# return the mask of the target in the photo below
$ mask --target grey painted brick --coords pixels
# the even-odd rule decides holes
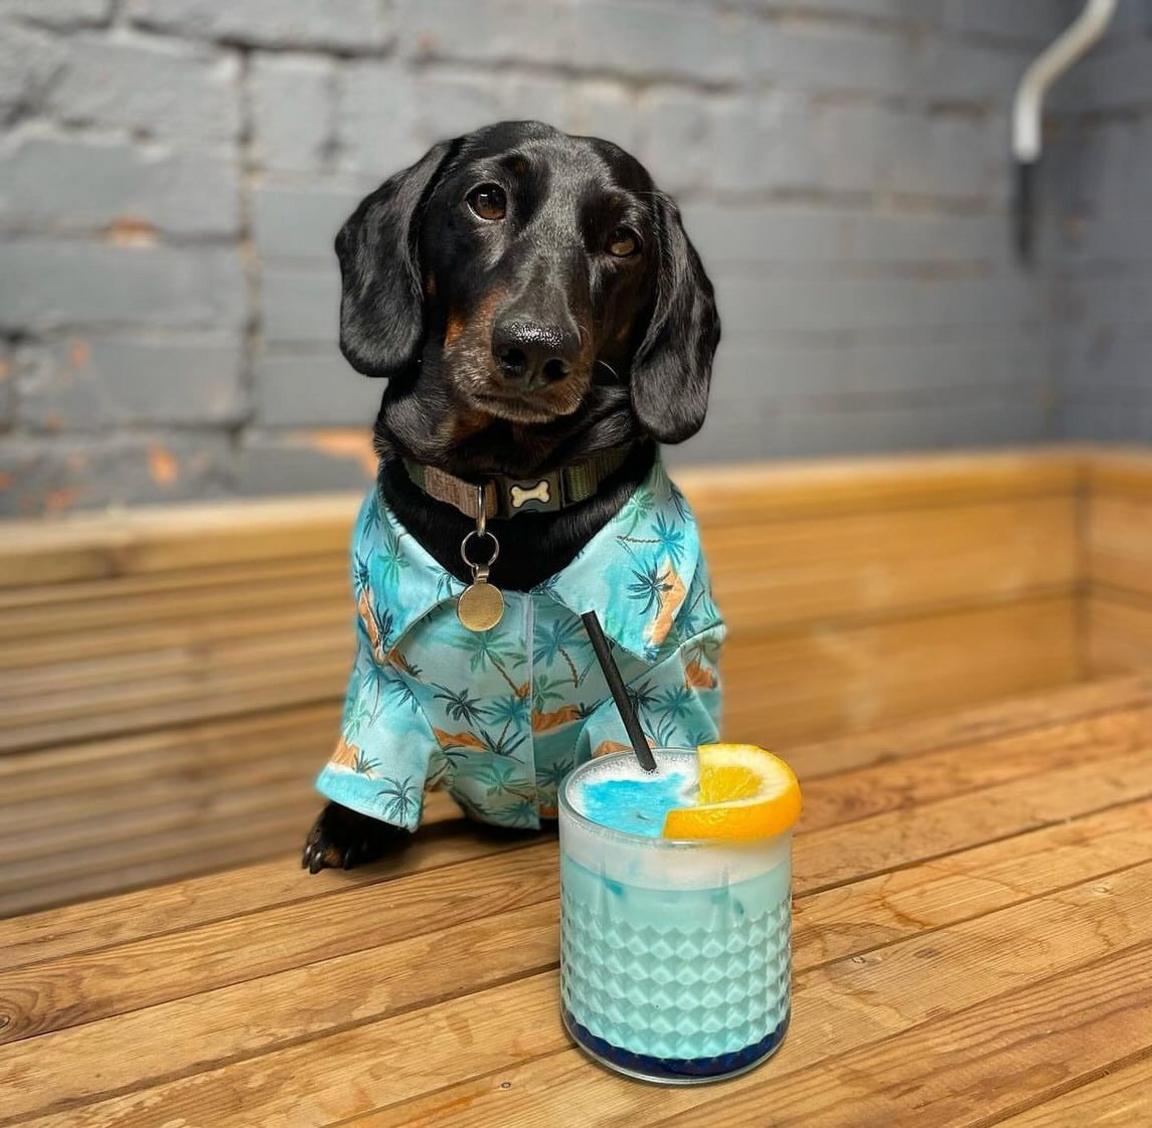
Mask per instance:
[[[1010,4],[999,0],[943,0],[942,25],[949,30],[987,36],[992,38],[1013,39],[1042,43],[1048,41],[1067,25],[1075,9],[1070,12],[1068,4],[1060,0],[1011,0]]]
[[[816,177],[814,157],[809,138],[812,126],[807,99],[793,91],[772,90],[757,96],[747,95],[713,100],[708,106],[713,119],[707,162],[710,187],[730,191],[796,190],[812,187]]]
[[[264,340],[270,344],[313,342],[330,344],[338,339],[338,322],[340,295],[340,279],[335,257],[327,268],[304,269],[284,267],[271,267],[265,270],[262,287]]]
[[[212,432],[174,434],[122,435],[105,438],[70,436],[9,437],[0,446],[0,512],[0,517],[20,517],[71,510],[144,503],[159,503],[217,497],[230,491],[230,444],[226,436]]]
[[[12,351],[6,344],[0,344],[0,431],[4,430],[10,425],[14,413],[15,401],[14,391],[15,385],[15,376]]]
[[[15,16],[27,21],[58,28],[68,28],[103,24],[110,18],[114,0],[0,0],[0,17]]]
[[[91,430],[148,424],[205,425],[236,423],[244,417],[245,405],[240,383],[243,354],[240,338],[160,339],[104,338],[90,339],[75,337],[51,345],[26,347],[18,356],[19,382],[19,423],[31,429]]]
[[[34,112],[39,110],[54,82],[63,71],[67,58],[67,51],[60,41],[49,37],[40,31],[23,27],[9,22],[0,22],[0,125],[22,112]]]
[[[487,73],[413,72],[394,62],[351,63],[343,68],[339,129],[342,158],[350,169],[384,177],[416,162],[436,141],[453,137],[500,118],[499,77]]]
[[[752,73],[758,77],[778,84],[818,90],[823,94],[866,94],[892,97],[907,94],[914,84],[916,56],[913,42],[902,35],[820,22],[773,22],[753,23],[749,42]]]
[[[328,159],[335,140],[335,111],[334,66],[330,61],[306,57],[257,55],[252,61],[249,84],[255,129],[255,154],[260,166],[270,170],[312,170],[322,168]]]
[[[645,93],[641,101],[642,133],[637,155],[649,170],[658,186],[667,191],[675,193],[708,185],[717,155],[710,144],[714,126],[714,117],[705,98],[694,92],[677,87],[663,86]]]
[[[1152,40],[1132,38],[1106,51],[1094,51],[1079,64],[1080,72],[1077,77],[1090,94],[1095,109],[1124,109],[1149,106],[1152,101]]]
[[[293,427],[370,426],[375,419],[385,386],[384,382],[367,378],[354,371],[340,354],[334,338],[328,349],[311,356],[298,352],[263,355],[257,359],[254,367],[257,401],[257,422],[266,427]]]
[[[588,0],[578,5],[556,5],[526,0],[491,0],[484,4],[461,4],[453,0],[400,0],[397,25],[405,51],[421,56],[466,60],[516,61],[538,66],[563,66],[649,77],[678,77],[715,82],[739,80],[745,72],[751,19],[737,11],[654,0]]]
[[[175,141],[185,145],[232,144],[239,133],[238,67],[236,58],[161,40],[101,37],[85,34],[68,39],[69,58],[61,79],[51,92],[50,105],[61,120],[73,124],[120,128],[155,139]]]
[[[368,487],[374,479],[374,463],[368,457],[354,453],[342,444],[335,450],[323,434],[293,433],[273,433],[247,436],[239,453],[236,465],[236,482],[240,493],[258,495],[292,493],[303,491],[357,489]],[[365,427],[363,449],[369,450],[370,427]]]
[[[553,121],[557,127],[574,134],[601,137],[631,151],[638,145],[644,117],[637,105],[635,97],[627,88],[613,81],[582,80],[573,84],[568,112],[562,119]],[[529,117],[540,118],[539,110],[534,110]]]
[[[877,191],[887,183],[914,115],[909,111],[867,101],[852,100],[836,102],[819,107],[808,119],[801,114],[797,129],[805,140],[790,146],[791,151],[802,151],[801,145],[809,146],[812,169],[808,179],[820,187],[834,192],[869,193]]]
[[[722,273],[713,277],[727,334],[759,334],[777,331],[837,331],[923,327],[965,326],[974,329],[994,325],[1024,326],[1043,319],[1043,299],[1025,279],[975,278],[910,278],[876,277],[815,279],[774,277],[737,278]]]
[[[237,249],[122,246],[68,240],[21,238],[0,244],[0,328],[7,330],[42,330],[78,326],[239,327],[246,319],[246,293]]]
[[[852,261],[866,263],[920,263],[959,264],[975,262],[1005,263],[1009,255],[1008,226],[1001,215],[953,215],[933,213],[893,213],[883,214],[860,212],[853,217],[844,257]]]
[[[136,24],[194,38],[208,38],[261,46],[330,48],[349,51],[377,50],[387,45],[391,38],[387,5],[377,0],[243,0],[239,3],[220,0],[129,0],[129,13]]]
[[[334,239],[338,230],[372,186],[366,179],[362,187],[332,187],[300,188],[283,185],[265,184],[254,187],[251,193],[253,223],[256,247],[262,258],[273,262],[286,259],[319,259],[326,265],[334,261]]]
[[[855,213],[832,207],[818,209],[788,204],[769,206],[718,205],[702,201],[685,203],[681,210],[686,231],[709,269],[731,266],[754,267],[769,264],[792,263],[840,263],[853,252],[851,238],[859,221]]]
[[[81,230],[120,224],[149,227],[177,235],[237,235],[240,227],[238,169],[234,158],[103,140],[90,140],[67,136],[25,132],[0,144],[0,228],[21,229]]]

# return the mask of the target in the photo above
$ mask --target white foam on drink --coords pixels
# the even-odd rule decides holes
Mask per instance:
[[[698,763],[695,752],[656,750],[657,772],[645,773],[631,752],[597,758],[573,772],[564,785],[564,796],[571,808],[584,817],[579,820],[561,805],[560,830],[562,851],[584,867],[610,880],[652,889],[685,889],[714,888],[755,877],[790,860],[790,832],[769,839],[737,843],[701,841],[682,842],[627,833],[588,820],[585,784],[610,780],[662,783],[674,775],[686,776],[686,804],[698,778]]]

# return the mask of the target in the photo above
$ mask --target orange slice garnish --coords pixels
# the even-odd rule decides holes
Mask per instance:
[[[794,772],[782,759],[758,746],[714,743],[699,746],[699,789],[697,805],[668,810],[663,828],[663,837],[679,839],[703,839],[754,840],[774,836],[792,828],[801,812],[800,788]]]

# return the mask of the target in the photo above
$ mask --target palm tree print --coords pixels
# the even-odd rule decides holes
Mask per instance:
[[[679,720],[691,714],[696,695],[686,686],[681,684],[670,686],[655,699],[651,708],[661,717]]]
[[[583,675],[579,672],[570,652],[576,650],[582,659],[586,659],[590,644],[582,625],[575,617],[555,618],[548,629],[537,633],[532,662],[551,668],[558,658],[562,658],[568,668],[574,686],[579,686]]]
[[[403,780],[390,778],[384,780],[385,785],[377,793],[377,798],[385,817],[392,821],[406,825],[419,811],[422,798],[422,790],[416,787],[410,777]]]
[[[661,596],[672,590],[673,585],[668,570],[662,570],[659,563],[653,563],[639,570],[631,570],[635,581],[628,586],[628,598],[642,603],[641,614],[646,615],[660,606]]]
[[[561,701],[565,700],[565,694],[557,690],[557,686],[563,683],[554,680],[546,674],[541,673],[535,677],[533,685],[533,710],[537,713],[545,713],[547,704],[552,701]]]
[[[507,664],[524,665],[524,656],[516,652],[508,643],[499,641],[495,631],[481,632],[469,632],[452,643],[455,648],[465,651],[469,656],[470,669],[474,672],[486,670],[490,667],[496,670],[514,693],[521,693],[521,688],[511,678],[507,671]]]
[[[373,758],[369,758],[362,750],[357,749],[355,755],[352,766],[352,770],[357,774],[370,775],[374,770],[380,766],[377,760]]]
[[[379,575],[387,586],[394,589],[398,583],[401,571],[410,568],[410,562],[402,550],[401,539],[404,534],[399,534],[389,525],[384,528],[382,534],[382,546],[376,553]]]
[[[445,701],[445,711],[452,719],[470,724],[475,724],[485,720],[485,710],[478,698],[471,696],[467,688],[455,691],[444,685],[432,683],[437,691],[433,696],[435,700]]]
[[[661,554],[674,566],[679,564],[684,554],[686,533],[683,528],[671,522],[662,513],[657,515],[655,522],[644,538],[631,535],[621,535],[616,538],[630,555],[635,556],[632,545],[655,545],[657,554]]]

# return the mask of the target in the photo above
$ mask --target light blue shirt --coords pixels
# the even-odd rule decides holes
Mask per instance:
[[[358,652],[349,682],[339,746],[316,780],[319,792],[340,804],[411,831],[419,825],[425,790],[444,786],[468,814],[488,823],[530,829],[556,814],[557,788],[567,772],[590,757],[627,747],[627,736],[578,615],[591,608],[597,612],[652,745],[691,747],[717,738],[720,702],[717,662],[726,628],[713,601],[694,514],[658,459],[648,477],[567,567],[527,593],[506,592],[503,620],[488,632],[473,633],[458,622],[455,601],[465,586],[448,573],[415,541],[373,489],[360,509],[352,540],[352,579],[357,611]]]

